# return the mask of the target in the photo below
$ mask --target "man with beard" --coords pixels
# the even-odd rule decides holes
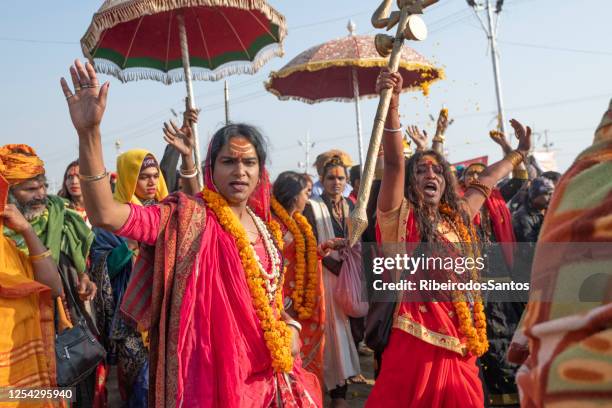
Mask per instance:
[[[87,259],[94,235],[78,213],[69,209],[66,201],[59,197],[47,194],[47,183],[45,175],[44,163],[30,146],[21,144],[9,144],[0,148],[0,158],[5,166],[4,175],[9,183],[9,202],[15,205],[32,227],[38,237],[49,251],[68,285],[64,287],[64,291],[71,291],[77,301],[83,302],[94,299],[97,288],[86,273]],[[95,373],[77,386],[77,407],[92,406]],[[4,234],[7,238],[12,239],[20,250],[28,255],[28,248],[22,234],[5,227]],[[72,319],[77,318],[73,305],[68,305]],[[84,304],[80,303],[81,310],[85,310]],[[92,330],[95,325],[89,321]],[[89,317],[85,312],[85,318]]]

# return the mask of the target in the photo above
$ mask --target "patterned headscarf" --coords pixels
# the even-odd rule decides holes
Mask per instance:
[[[149,166],[145,167],[145,163],[151,156],[157,167],[157,161],[149,151],[141,149],[132,149],[118,156],[117,161],[117,183],[115,188],[114,197],[115,201],[122,203],[132,203],[138,205],[144,205],[135,194],[136,186],[140,172]],[[168,195],[168,191],[166,185],[163,175],[160,170],[155,201],[162,201]]]
[[[11,186],[16,185],[33,178],[45,174],[44,163],[36,154],[33,148],[24,144],[9,144],[0,148],[0,172]]]

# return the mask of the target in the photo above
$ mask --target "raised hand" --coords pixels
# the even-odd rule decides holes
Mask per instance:
[[[436,136],[443,136],[445,133],[449,125],[448,110],[444,108],[440,110],[439,116],[437,122],[436,132]]]
[[[70,71],[74,92],[69,87],[67,81],[62,77],[60,81],[62,90],[67,100],[68,105],[72,122],[75,128],[80,135],[97,128],[100,124],[105,110],[110,83],[106,82],[100,87],[95,71],[92,65],[88,61],[84,66],[79,60],[75,60],[74,66],[70,66]]]
[[[420,151],[427,150],[428,138],[426,131],[421,132],[417,126],[409,126],[406,128],[406,132],[410,139],[414,141],[417,147],[417,150]]]
[[[528,125],[526,128],[519,122],[515,119],[511,119],[510,123],[514,130],[516,136],[519,141],[519,144],[517,148],[521,153],[528,154],[531,148],[531,140],[532,130]]]
[[[512,151],[512,147],[511,146],[508,142],[505,136],[502,132],[495,130],[491,130],[489,133],[490,138],[497,144],[502,148],[504,154],[508,154]]]
[[[183,114],[183,123],[181,128],[190,127],[195,123],[197,123],[199,114],[200,113],[200,109],[192,109],[189,107],[188,98],[185,98],[185,111]]]
[[[164,140],[175,148],[181,155],[188,156],[192,154],[195,142],[194,141],[193,133],[190,125],[179,128],[174,121],[170,120],[170,123],[164,121],[164,126],[163,130],[164,134]]]
[[[382,69],[378,77],[377,76],[376,89],[375,87],[377,93],[381,93],[385,89],[393,89],[393,94],[398,96],[401,92],[403,84],[403,80],[402,76],[398,72],[392,73],[386,69]]]

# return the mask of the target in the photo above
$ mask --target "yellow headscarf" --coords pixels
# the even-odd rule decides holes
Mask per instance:
[[[156,157],[147,150],[141,149],[133,149],[121,154],[117,159],[117,182],[114,195],[114,200],[123,203],[132,203],[138,205],[143,205],[135,194],[136,185],[144,159],[149,155]],[[155,199],[159,201],[163,200],[168,194],[167,187],[163,175],[160,169],[159,177]]]
[[[10,185],[15,185],[40,175],[45,174],[44,163],[36,154],[33,148],[24,144],[10,144],[0,147],[0,172]]]

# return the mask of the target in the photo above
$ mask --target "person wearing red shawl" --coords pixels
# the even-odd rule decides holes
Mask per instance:
[[[100,125],[106,105],[109,84],[99,85],[93,66],[76,61],[70,71],[74,87],[74,93],[62,77],[61,84],[79,140],[79,159],[85,205],[92,224],[143,243],[122,303],[122,312],[150,334],[150,382],[149,407],[313,407],[323,405],[317,398],[319,387],[316,376],[301,369],[298,326],[284,313],[282,302],[282,260],[279,248],[282,238],[278,224],[270,222],[270,187],[265,166],[266,152],[263,137],[255,128],[235,123],[222,128],[212,137],[205,164],[205,188],[196,196],[172,195],[157,205],[145,207],[113,201],[102,156]],[[199,171],[195,168],[182,170],[183,177],[189,177]]]
[[[488,167],[481,175],[478,181],[470,184],[463,198],[458,197],[449,164],[440,153],[430,150],[416,153],[406,164],[403,155],[402,131],[398,110],[402,81],[401,75],[382,70],[377,82],[377,90],[392,88],[393,92],[383,135],[384,170],[379,198],[377,219],[381,244],[398,243],[405,253],[412,253],[417,246],[431,248],[429,253],[437,257],[442,253],[452,258],[476,256],[478,251],[476,235],[471,221],[489,195],[493,186],[523,158],[531,146],[531,131],[511,121],[518,130],[519,148],[500,161]],[[383,354],[381,371],[365,407],[483,407],[484,397],[476,359],[487,351],[488,345],[483,304],[477,292],[452,292],[452,299],[424,302],[422,298],[412,299],[408,293],[404,293],[398,303],[388,344]],[[479,278],[470,273],[460,274],[451,270],[439,268],[434,270],[416,270],[416,277],[438,278],[461,281],[468,275],[474,280]]]
[[[489,341],[489,350],[478,360],[484,381],[487,406],[516,406],[519,400],[515,377],[518,366],[508,363],[505,357],[512,337],[517,327],[526,303],[517,301],[513,302],[487,301],[485,305],[485,312],[487,319],[487,334]],[[522,163],[513,170],[513,178],[509,180],[500,188],[495,187],[473,219],[475,229],[487,259],[486,277],[501,281],[512,281],[516,243],[512,222],[512,216],[506,205],[506,201],[512,198],[527,180],[527,171]],[[483,163],[477,162],[469,165],[464,169],[461,179],[457,186],[457,192],[460,196],[464,195],[469,185],[478,180],[479,176],[488,167]],[[425,150],[427,143],[426,133],[413,126],[408,129],[409,136],[417,143],[417,150]],[[493,131],[489,134],[493,141],[500,145],[504,154],[508,154],[513,150],[501,132]],[[432,149],[442,153],[444,140],[438,136],[438,143],[435,138]],[[439,119],[438,128],[442,127]]]
[[[488,301],[485,306],[485,311],[487,318],[487,333],[489,340],[489,349],[478,361],[482,370],[482,376],[484,381],[487,406],[517,406],[519,401],[517,387],[515,381],[517,366],[513,364],[509,364],[505,358],[510,342],[519,322],[525,306],[525,302],[510,302]],[[506,280],[511,282],[514,263],[514,258],[516,243],[512,225],[512,217],[507,207],[504,198],[498,188],[493,188],[490,195],[485,201],[483,206],[473,219],[477,233],[488,259],[487,276],[498,281]],[[473,163],[464,170],[459,189],[460,196],[464,194],[468,187],[474,180],[478,180],[481,173],[486,170],[486,165],[479,163]]]

